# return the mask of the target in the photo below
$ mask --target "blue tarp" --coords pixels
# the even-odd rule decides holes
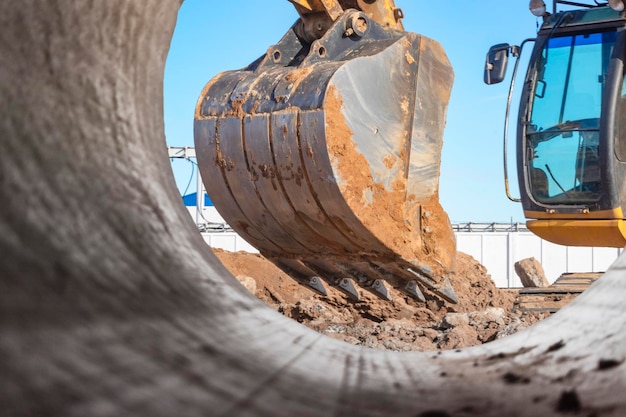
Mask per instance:
[[[191,193],[181,197],[182,198],[185,205],[186,206],[196,206],[197,197],[197,193]],[[204,206],[213,206],[212,202],[206,193],[204,195],[205,199],[204,200]]]

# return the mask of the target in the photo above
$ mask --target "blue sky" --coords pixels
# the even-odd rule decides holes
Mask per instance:
[[[448,111],[441,171],[440,200],[453,222],[507,222],[524,220],[521,206],[508,200],[504,193],[502,153],[502,136],[505,104],[512,66],[504,83],[493,86],[485,86],[482,80],[485,55],[490,46],[504,42],[515,44],[536,35],[537,19],[528,11],[528,0],[449,0],[442,2],[419,0],[396,0],[397,7],[403,8],[405,29],[436,39],[444,46],[455,72],[455,81]],[[299,16],[287,0],[231,0],[224,2],[205,0],[185,0],[180,12],[165,71],[164,93],[165,129],[167,144],[171,146],[193,146],[193,117],[196,101],[204,85],[219,72],[243,67],[265,53],[268,47],[276,43]],[[172,163],[179,190],[183,191],[190,179],[192,164],[181,159]],[[513,195],[518,196],[513,147],[509,164]],[[191,180],[190,193],[195,190],[195,180]]]

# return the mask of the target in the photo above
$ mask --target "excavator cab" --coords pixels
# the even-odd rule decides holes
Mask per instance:
[[[620,0],[607,4],[578,5],[579,9],[556,12],[557,0],[553,13],[542,12],[543,23],[534,42],[522,91],[517,122],[517,158],[520,198],[529,229],[542,238],[561,245],[624,247],[626,243],[626,227],[624,212],[626,205],[626,87],[624,79],[626,20],[619,9],[624,7]],[[485,82],[492,84],[500,80],[509,50],[519,56],[520,48],[501,44],[493,47],[487,55]]]
[[[440,44],[418,34],[403,31],[401,10],[390,0],[291,0],[300,17],[279,42],[246,68],[217,74],[204,88],[197,103],[194,125],[195,146],[199,166],[207,191],[219,212],[235,231],[293,278],[324,295],[330,285],[342,290],[354,299],[359,299],[362,288],[388,300],[397,289],[423,302],[430,296],[454,303],[458,300],[446,275],[452,270],[456,251],[452,227],[438,200],[438,181],[445,116],[454,73]]]

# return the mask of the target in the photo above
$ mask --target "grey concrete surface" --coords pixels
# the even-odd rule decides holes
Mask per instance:
[[[0,405],[1,416],[549,416],[553,415],[626,416],[626,339],[624,257],[598,282],[561,313],[520,334],[471,349],[440,353],[395,353],[367,350],[325,338],[271,311],[247,293],[208,252],[180,200],[168,162],[163,132],[162,81],[164,64],[179,4],[176,0],[39,1],[27,0],[0,3]]]

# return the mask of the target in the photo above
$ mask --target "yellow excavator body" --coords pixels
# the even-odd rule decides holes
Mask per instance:
[[[621,219],[616,220],[531,220],[527,221],[527,228],[543,239],[560,245],[571,246],[614,247],[620,248],[626,246],[626,222]]]
[[[509,54],[518,57],[524,54],[525,45],[532,45],[521,95],[517,122],[517,162],[520,199],[510,198],[506,169],[506,126],[505,131],[505,189],[511,200],[521,202],[529,229],[542,238],[557,244],[571,246],[622,247],[626,245],[626,219],[622,210],[626,205],[626,142],[624,126],[626,103],[623,63],[626,58],[625,41],[626,18],[622,2],[573,2],[554,0],[552,13],[548,13],[542,1],[531,1],[530,9],[543,20],[535,39],[525,41],[519,46],[504,44],[493,45],[488,54],[485,69],[485,83],[494,84],[503,80]],[[516,76],[514,70],[509,97],[509,105]],[[556,10],[559,5],[567,6],[563,11]]]

